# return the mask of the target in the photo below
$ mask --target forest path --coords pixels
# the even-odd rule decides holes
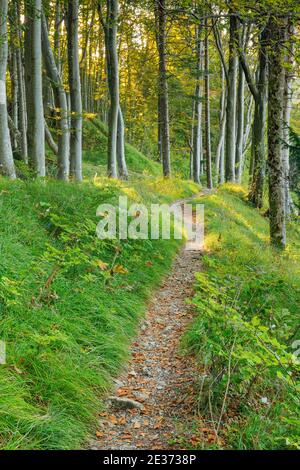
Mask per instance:
[[[200,379],[200,375],[193,358],[180,355],[180,340],[193,316],[193,308],[187,304],[186,299],[193,297],[194,273],[201,270],[201,251],[190,251],[183,247],[178,254],[170,272],[154,295],[149,305],[145,318],[141,323],[139,335],[132,345],[132,357],[125,372],[116,382],[115,395],[107,399],[107,408],[100,416],[99,426],[96,438],[90,444],[90,448],[94,450],[177,449],[200,438],[195,437],[193,430],[197,398],[196,389]],[[180,201],[176,204],[181,204],[186,201]]]

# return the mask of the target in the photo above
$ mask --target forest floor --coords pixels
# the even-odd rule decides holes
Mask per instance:
[[[140,332],[132,346],[131,359],[126,370],[115,382],[114,395],[107,398],[107,408],[100,414],[99,429],[89,447],[94,450],[103,449],[116,450],[139,449],[171,449],[186,448],[187,443],[192,443],[200,438],[194,434],[194,426],[198,384],[200,375],[194,360],[182,354],[180,350],[181,338],[193,318],[193,308],[185,301],[193,296],[194,275],[201,270],[201,251],[189,251],[184,246],[177,256],[170,273],[165,279],[151,301],[146,315],[140,327]]]

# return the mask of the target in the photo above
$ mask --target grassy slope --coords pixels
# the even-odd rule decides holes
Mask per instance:
[[[87,176],[92,176],[96,173],[99,175],[106,175],[107,149],[107,130],[105,125],[97,119],[93,119],[91,120],[86,120],[84,126],[84,158],[87,163],[86,165],[85,172]],[[139,151],[129,144],[126,144],[125,149],[127,165],[131,175],[160,176],[161,174],[161,166],[156,162],[147,158]]]
[[[199,313],[186,337],[186,346],[198,355],[201,364],[206,363],[210,378],[217,378],[211,388],[212,411],[215,417],[219,418],[228,380],[228,362],[233,339],[236,335],[233,353],[229,393],[227,402],[230,420],[224,419],[225,427],[221,433],[221,445],[236,449],[268,449],[286,447],[296,447],[300,444],[299,388],[294,383],[299,375],[290,361],[291,346],[294,340],[299,339],[300,269],[299,257],[300,249],[299,225],[290,226],[288,233],[288,247],[285,254],[280,254],[269,246],[269,221],[246,203],[244,190],[240,187],[228,186],[201,200],[205,203],[206,255],[204,259],[204,274],[198,274],[197,293],[194,301]],[[211,415],[207,408],[206,386],[202,396],[204,414],[211,423]],[[269,405],[262,404],[261,397],[267,397]],[[289,371],[294,374],[290,380]]]
[[[0,449],[72,449],[81,446],[89,430],[93,432],[97,417],[95,412],[101,409],[101,395],[126,359],[130,340],[136,329],[139,317],[143,314],[147,300],[169,267],[179,244],[174,241],[133,241],[118,243],[114,241],[100,241],[95,237],[96,209],[100,203],[115,203],[120,195],[127,195],[130,201],[147,203],[172,201],[195,193],[198,189],[194,184],[175,180],[165,181],[158,177],[146,176],[141,183],[141,173],[157,175],[159,167],[131,147],[126,147],[134,177],[128,182],[114,182],[102,177],[76,185],[52,181],[46,183],[26,181],[10,182],[0,177],[0,338],[7,342],[7,364],[0,367]],[[96,164],[99,155],[92,152],[89,159],[94,161],[84,165],[90,175],[100,168]],[[109,273],[116,255],[115,274]],[[103,154],[103,143],[98,141],[99,153]],[[98,133],[94,140],[94,145],[100,137]]]

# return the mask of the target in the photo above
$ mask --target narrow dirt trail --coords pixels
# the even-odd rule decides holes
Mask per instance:
[[[132,347],[132,357],[125,373],[117,380],[114,396],[107,400],[107,410],[101,414],[97,438],[90,445],[91,449],[118,450],[147,449],[179,449],[183,442],[191,442],[193,438],[192,424],[194,420],[197,384],[199,380],[199,372],[191,357],[184,357],[179,350],[181,337],[193,317],[193,309],[185,300],[193,295],[194,273],[201,270],[201,251],[187,251],[184,246],[177,256],[170,273],[164,280],[161,286],[152,299],[145,317],[140,327],[140,332]]]

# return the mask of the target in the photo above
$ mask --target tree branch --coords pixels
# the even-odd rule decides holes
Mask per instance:
[[[245,53],[243,50],[239,50],[239,57],[245,76],[247,83],[251,93],[253,96],[254,100],[257,100],[258,96],[258,90],[254,82],[246,57]]]
[[[47,123],[45,119],[45,134],[46,140],[50,148],[54,153],[56,155],[58,155],[58,147],[53,138]]]
[[[228,84],[229,80],[228,71],[226,63],[222,46],[220,36],[219,31],[217,27],[216,22],[213,22],[212,27],[213,32],[216,44],[219,54],[220,58],[224,71],[227,84]]]

